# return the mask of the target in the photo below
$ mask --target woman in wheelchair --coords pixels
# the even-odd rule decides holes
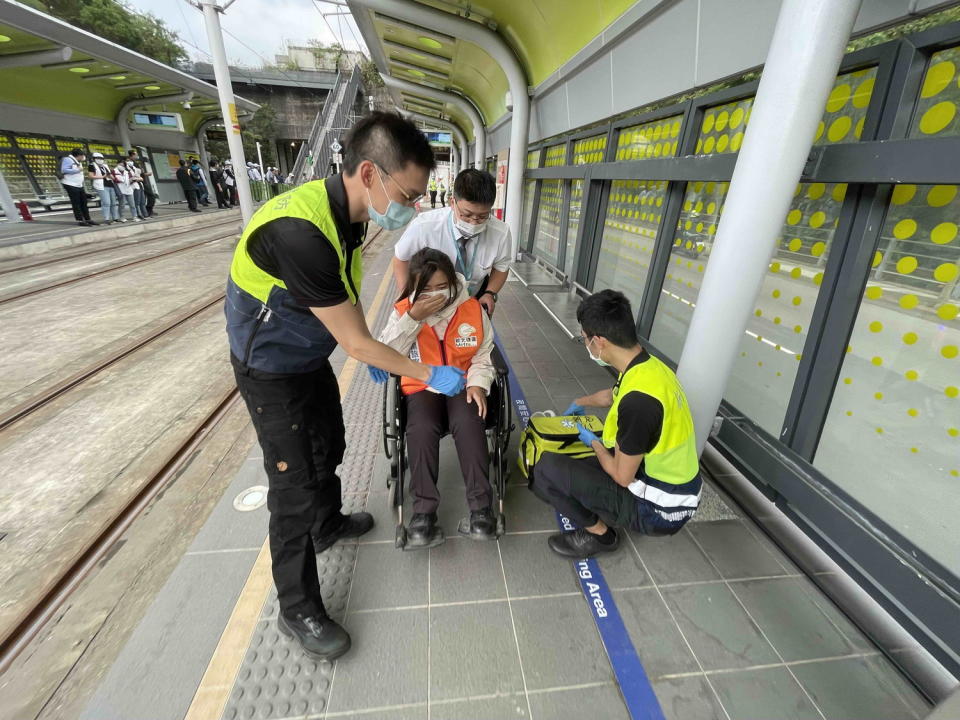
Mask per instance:
[[[496,518],[492,509],[493,494],[488,475],[489,453],[485,432],[487,399],[497,372],[490,357],[494,346],[493,328],[480,303],[468,294],[464,277],[457,273],[447,254],[426,247],[411,257],[407,284],[379,339],[396,350],[422,362],[453,365],[465,370],[467,379],[465,391],[454,397],[447,397],[418,381],[407,377],[402,378],[401,387],[406,407],[406,442],[414,501],[412,518],[407,529],[407,547],[432,547],[444,542],[443,530],[437,525],[439,456],[439,441],[448,428],[453,436],[466,487],[467,503],[470,511],[469,537],[480,540],[496,539]]]

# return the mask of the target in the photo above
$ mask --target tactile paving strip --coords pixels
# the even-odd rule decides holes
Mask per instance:
[[[324,713],[330,690],[333,667],[331,663],[313,661],[304,655],[295,641],[287,638],[278,631],[276,620],[279,610],[275,590],[270,591],[222,716],[222,720],[274,720],[317,716]],[[358,366],[351,386],[342,400],[347,448],[340,470],[345,514],[365,508],[378,453],[382,452],[380,435],[382,388],[368,379],[366,367]],[[340,622],[344,617],[358,549],[356,541],[338,544],[316,557],[324,603],[331,616]],[[380,308],[373,330],[379,332],[393,307],[387,299]],[[393,254],[384,252],[378,260],[378,265],[389,261]],[[365,303],[372,303],[372,297],[362,297]]]

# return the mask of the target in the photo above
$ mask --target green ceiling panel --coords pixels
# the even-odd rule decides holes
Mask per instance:
[[[447,12],[454,12],[478,22],[494,26],[517,53],[532,86],[538,85],[570,59],[637,1],[632,0],[481,0],[417,0],[423,4]],[[506,113],[505,96],[509,86],[502,70],[483,49],[469,42],[420,29],[415,26],[371,13],[374,27],[394,76],[416,82],[425,82],[466,95],[476,103],[486,123],[491,125]],[[469,132],[469,122],[463,129]]]

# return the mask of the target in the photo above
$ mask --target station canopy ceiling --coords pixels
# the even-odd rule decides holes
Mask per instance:
[[[405,22],[398,18],[351,3],[351,7],[366,42],[381,70],[398,78],[466,95],[476,105],[486,125],[492,125],[506,113],[507,78],[500,66],[480,47],[470,42]],[[483,0],[415,0],[420,4],[463,17],[495,29],[513,49],[525,70],[530,86],[543,82],[634,4],[635,0]],[[472,139],[472,126],[468,118],[453,106],[394,90],[393,97],[407,109],[452,119]]]
[[[193,91],[190,110],[178,105],[166,109],[181,113],[185,132],[192,135],[204,119],[220,116],[217,88],[186,73],[113,43],[52,17],[10,0],[0,0],[0,101],[37,109],[62,112],[113,122],[124,103],[132,99],[172,95]],[[259,105],[236,96],[237,112],[254,112]],[[161,104],[147,105],[136,109],[161,110]],[[46,51],[44,56],[31,55]],[[61,57],[53,57],[59,49]]]

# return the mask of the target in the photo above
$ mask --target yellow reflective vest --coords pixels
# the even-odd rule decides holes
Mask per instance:
[[[603,444],[612,450],[616,445],[620,400],[630,391],[640,391],[658,400],[663,408],[663,422],[659,438],[655,446],[644,456],[643,471],[649,478],[672,485],[686,484],[698,476],[699,466],[694,425],[685,394],[674,372],[656,357],[651,356],[646,360],[633,365],[620,375],[613,391],[613,404],[606,418],[602,439]]]
[[[305,184],[269,200],[255,214],[246,227],[235,250],[227,284],[225,310],[231,353],[249,367],[271,373],[299,373],[311,371],[323,364],[336,347],[335,339],[310,309],[299,305],[290,294],[283,281],[258,267],[248,253],[248,242],[255,231],[272,220],[288,217],[306,220],[318,228],[333,246],[339,261],[339,273],[352,303],[358,303],[362,274],[361,247],[349,248],[338,232],[324,180],[317,180]]]

